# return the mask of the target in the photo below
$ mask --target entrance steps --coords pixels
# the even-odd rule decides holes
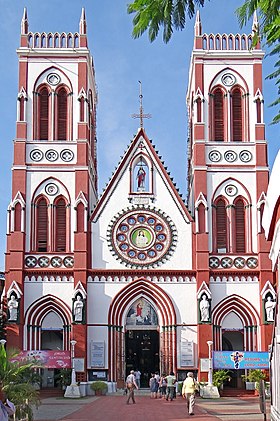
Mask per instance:
[[[64,396],[65,391],[59,388],[44,388],[39,390],[40,399],[43,399],[51,397],[59,397]]]
[[[255,396],[255,391],[253,390],[249,390],[233,388],[225,388],[219,392],[222,397],[250,397]]]

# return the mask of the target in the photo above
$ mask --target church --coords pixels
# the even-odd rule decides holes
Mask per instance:
[[[34,355],[61,351],[60,367],[64,367],[63,356],[75,357],[76,378],[80,383],[100,378],[121,387],[130,369],[140,370],[142,386],[147,386],[151,372],[168,373],[173,370],[180,381],[188,371],[192,371],[201,379],[207,379],[209,356],[212,351],[267,351],[271,341],[275,308],[276,293],[268,255],[270,247],[266,241],[261,223],[269,176],[263,112],[262,65],[264,54],[259,43],[251,50],[252,34],[203,34],[199,12],[196,17],[191,61],[186,73],[188,123],[188,177],[186,182],[187,200],[183,200],[156,150],[156,141],[152,142],[144,129],[142,104],[139,115],[140,127],[132,141],[128,140],[128,146],[101,196],[97,192],[98,162],[96,143],[97,95],[93,61],[89,48],[85,13],[82,9],[78,32],[68,33],[46,33],[30,32],[27,13],[24,9],[18,53],[19,73],[11,200],[8,210],[8,224],[6,266],[7,345]],[[54,384],[54,374],[59,367],[46,363],[44,382]],[[232,387],[241,387],[241,369],[232,374]],[[259,24],[255,16],[252,29]]]

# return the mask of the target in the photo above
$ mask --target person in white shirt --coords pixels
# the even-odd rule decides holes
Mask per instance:
[[[130,399],[132,399],[133,404],[135,404],[134,391],[135,387],[137,390],[138,388],[133,370],[131,370],[129,375],[127,377],[126,381],[126,385],[128,392],[127,404],[129,404]]]

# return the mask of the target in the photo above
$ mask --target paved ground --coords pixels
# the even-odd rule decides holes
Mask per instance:
[[[180,396],[172,402],[168,402],[158,399],[151,399],[147,396],[136,396],[136,404],[126,405],[126,401],[124,396],[107,395],[100,397],[88,397],[79,399],[51,398],[42,399],[42,404],[35,413],[35,421],[61,420],[66,421],[121,421],[176,421],[185,420],[208,421],[255,421],[264,420],[264,416],[260,413],[258,398],[254,397],[250,398],[228,398],[224,397],[214,400],[196,399],[195,416],[190,416],[187,414],[185,401]],[[268,414],[267,420],[271,420]],[[267,403],[268,410],[269,412],[269,404]]]

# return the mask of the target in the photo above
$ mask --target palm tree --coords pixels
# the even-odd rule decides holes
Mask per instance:
[[[16,418],[20,419],[27,416],[28,420],[33,420],[33,415],[32,406],[38,407],[40,401],[38,392],[33,385],[40,382],[40,376],[36,371],[38,365],[32,362],[26,361],[10,361],[11,357],[15,357],[16,353],[14,352],[7,355],[5,348],[6,340],[0,340],[0,390],[13,402],[16,407]]]

